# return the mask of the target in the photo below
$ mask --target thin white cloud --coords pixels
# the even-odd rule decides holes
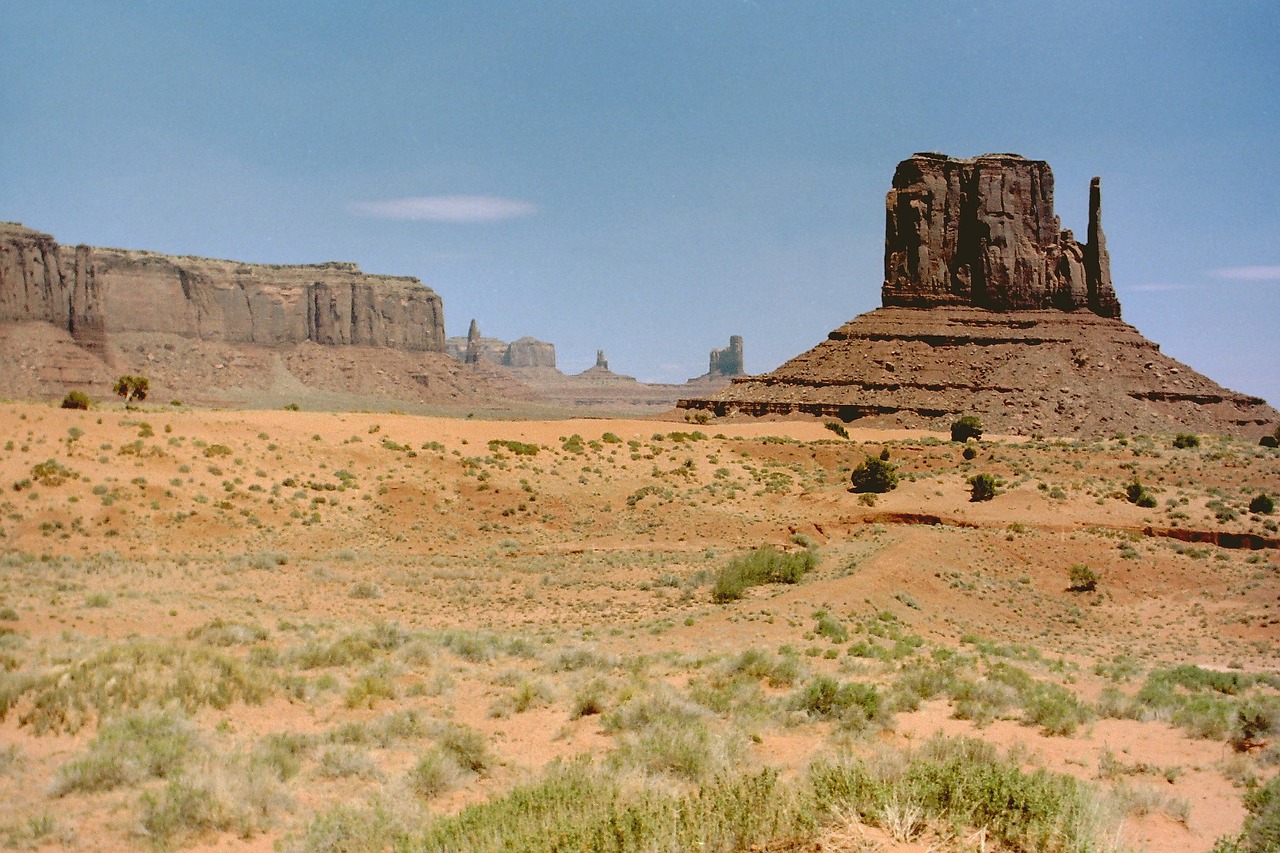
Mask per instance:
[[[1154,283],[1141,283],[1124,287],[1124,290],[1136,292],[1164,292],[1189,290],[1193,289],[1190,285],[1179,283],[1166,283],[1156,282]]]
[[[532,215],[539,209],[533,204],[522,200],[488,196],[453,195],[441,196],[413,197],[354,203],[351,208],[357,215],[387,219],[465,223],[498,221]]]
[[[1221,268],[1210,271],[1210,275],[1217,278],[1239,281],[1258,282],[1280,282],[1280,265],[1257,265],[1248,266]]]

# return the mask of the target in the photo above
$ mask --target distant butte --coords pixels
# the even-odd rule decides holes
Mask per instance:
[[[1101,220],[1101,180],[1091,181],[1086,242],[1080,244],[1054,213],[1052,171],[1047,163],[1011,154],[992,154],[964,160],[925,152],[899,163],[887,199],[882,308],[855,318],[829,334],[827,340],[767,374],[735,378],[731,387],[713,396],[681,400],[678,406],[724,416],[804,413],[878,425],[943,428],[958,414],[978,414],[990,432],[1095,435],[1117,432],[1168,432],[1183,429],[1258,437],[1280,420],[1280,414],[1262,399],[1230,391],[1166,355],[1120,317]]]

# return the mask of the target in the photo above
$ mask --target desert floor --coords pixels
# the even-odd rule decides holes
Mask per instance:
[[[971,461],[943,434],[849,428],[845,439],[819,421],[488,420],[363,413],[193,411],[171,406],[68,412],[43,403],[1,403],[0,428],[0,842],[16,848],[359,849],[414,843],[438,821],[544,779],[550,768],[585,762],[630,788],[680,796],[726,775],[776,767],[780,783],[799,788],[815,761],[893,763],[942,735],[980,738],[1029,774],[1039,769],[1076,778],[1098,809],[1095,849],[1204,851],[1242,827],[1246,789],[1275,775],[1280,704],[1280,553],[1274,516],[1248,512],[1254,495],[1280,493],[1280,452],[1207,435],[1198,447],[1174,449],[1171,436],[1114,436],[1097,442],[985,436]],[[979,850],[1018,843],[895,805],[829,810],[802,832],[791,830],[759,849]],[[713,601],[717,577],[733,559],[763,546],[817,558],[800,582],[753,585],[738,600]],[[875,499],[849,492],[850,470],[886,450],[901,482]],[[966,478],[985,471],[1002,481],[994,500],[971,503]],[[832,704],[812,701],[821,686],[862,685]],[[1125,488],[1137,480],[1156,499],[1154,508],[1129,503]],[[1070,589],[1073,565],[1093,571],[1096,589]],[[1242,720],[1260,708],[1264,723],[1242,733]]]

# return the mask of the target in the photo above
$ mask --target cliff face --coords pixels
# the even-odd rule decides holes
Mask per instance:
[[[42,320],[69,330],[81,345],[101,349],[110,333],[162,332],[200,340],[273,346],[305,342],[394,348],[415,351],[444,351],[443,307],[439,296],[413,278],[364,274],[355,264],[269,265],[111,249],[61,247],[49,236],[15,225],[0,226],[0,321]]]
[[[12,223],[0,223],[0,322],[37,320],[51,323],[69,331],[77,343],[100,354],[104,349],[106,329],[102,291],[92,259],[92,250],[87,247],[63,248],[50,236]]]
[[[882,305],[914,307],[969,306],[993,310],[1086,309],[1101,316],[1118,318],[1121,312],[1110,278],[1110,267],[1101,226],[1100,179],[1094,178],[1091,187],[1087,245],[1078,243],[1070,230],[1062,230],[1054,211],[1052,171],[1047,163],[1011,154],[993,154],[970,159],[956,159],[937,154],[917,154],[899,163],[886,199],[885,279],[882,289]]]

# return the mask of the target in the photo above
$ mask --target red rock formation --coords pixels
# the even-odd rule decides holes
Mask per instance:
[[[937,154],[917,154],[898,165],[886,203],[885,280],[882,289],[883,306],[927,307],[953,305],[1002,310],[1054,308],[1065,310],[1087,309],[1102,316],[1119,317],[1120,309],[1111,284],[1109,263],[1100,221],[1100,188],[1095,177],[1090,192],[1089,243],[1082,247],[1054,214],[1052,172],[1047,163],[1011,154],[991,154],[963,161]]]
[[[103,297],[89,247],[61,247],[52,237],[14,223],[0,223],[0,322],[45,321],[67,330],[78,344],[100,354],[105,346],[105,329]]]
[[[1053,214],[1053,177],[1047,163],[1005,154],[958,160],[935,154],[918,154],[899,164],[887,199],[883,308],[858,317],[830,333],[827,340],[765,375],[735,378],[733,385],[718,394],[682,400],[678,406],[722,415],[806,413],[850,421],[867,417],[874,424],[944,428],[959,414],[977,414],[991,432],[1079,435],[1188,429],[1258,437],[1280,418],[1280,413],[1258,398],[1232,392],[1161,353],[1134,328],[1120,321],[1101,222],[1100,181],[1095,177],[1090,188],[1088,242],[1081,246]]]
[[[0,226],[0,321],[44,321],[69,330],[79,344],[101,351],[108,335],[118,333],[163,333],[209,341],[277,346],[308,341],[321,344],[398,348],[413,351],[444,351],[443,307],[439,296],[413,278],[363,274],[355,264],[268,265],[125,250],[59,246],[52,237],[12,224]]]

